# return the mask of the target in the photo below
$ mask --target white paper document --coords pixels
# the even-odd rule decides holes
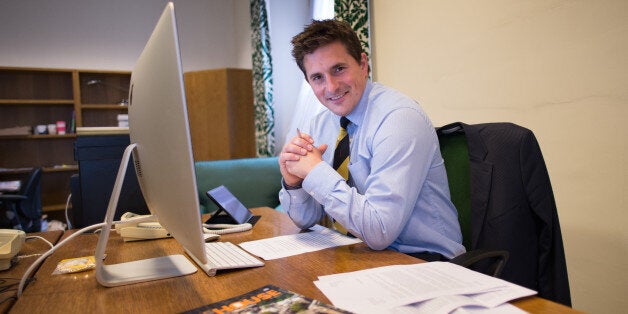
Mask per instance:
[[[461,308],[469,313],[484,310],[496,311],[498,307],[506,313],[520,313],[519,308],[508,306],[507,301],[535,294],[535,291],[515,285],[500,279],[488,276],[448,262],[431,262],[411,265],[395,265],[319,277],[315,284],[335,306],[357,313],[449,313]]]
[[[358,243],[362,241],[357,238],[350,237],[324,227],[318,225],[311,228],[312,231],[303,233],[281,236],[270,238],[240,243],[239,246],[251,253],[265,260],[271,260],[304,253],[316,251],[328,248]]]

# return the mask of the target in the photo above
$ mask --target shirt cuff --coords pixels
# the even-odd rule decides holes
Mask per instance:
[[[287,190],[295,190],[300,189],[303,187],[300,185],[296,186],[288,185],[282,177],[281,183],[282,182],[283,187]]]
[[[310,171],[302,183],[303,190],[308,191],[306,192],[324,206],[326,197],[334,191],[338,187],[339,183],[344,182],[344,178],[328,164],[324,162],[320,162]]]

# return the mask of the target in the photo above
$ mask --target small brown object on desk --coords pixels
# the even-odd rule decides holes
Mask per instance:
[[[181,312],[236,296],[269,284],[299,293],[311,298],[331,303],[313,283],[320,276],[396,264],[411,264],[423,261],[391,250],[375,251],[368,248],[364,243],[327,249],[269,261],[263,267],[219,272],[215,277],[209,277],[202,271],[186,276],[111,288],[102,287],[97,283],[94,271],[62,275],[51,275],[59,261],[66,258],[93,255],[98,238],[97,234],[85,234],[66,244],[47,259],[36,274],[36,280],[25,287],[22,297],[15,304],[11,310],[17,313],[30,313],[45,310],[54,313],[103,313],[146,312],[169,313]],[[116,233],[112,233],[107,248],[107,264],[117,263],[172,254],[181,254],[184,250],[173,238],[148,241],[126,242]],[[252,213],[262,216],[252,230],[222,236],[220,240],[235,243],[296,233],[300,231],[285,214],[269,208],[254,208]],[[573,311],[568,307],[536,297],[532,297],[513,303],[526,311],[564,313]]]

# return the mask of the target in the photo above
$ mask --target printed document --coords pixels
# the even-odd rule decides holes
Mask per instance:
[[[462,307],[470,312],[481,310],[494,310],[498,307],[505,312],[521,313],[518,308],[507,305],[508,301],[535,294],[535,291],[446,262],[431,262],[409,265],[394,265],[353,272],[322,276],[314,283],[335,306],[357,313],[449,313]]]
[[[251,253],[265,260],[271,260],[304,253],[316,251],[328,248],[353,244],[361,242],[359,238],[350,237],[324,227],[317,225],[311,228],[309,232],[275,237],[245,242],[239,244],[239,246]]]

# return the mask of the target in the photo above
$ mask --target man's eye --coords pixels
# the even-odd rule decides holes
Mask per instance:
[[[337,67],[336,70],[336,72],[341,72],[346,68],[344,67]]]

